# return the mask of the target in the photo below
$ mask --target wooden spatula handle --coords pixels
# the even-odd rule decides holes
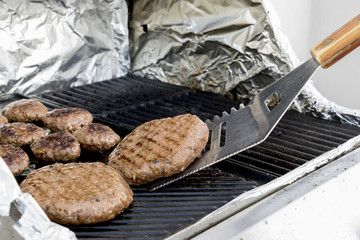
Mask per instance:
[[[314,47],[310,51],[312,55],[319,63],[323,68],[328,68],[360,45],[360,14],[348,22],[329,36],[319,43]]]

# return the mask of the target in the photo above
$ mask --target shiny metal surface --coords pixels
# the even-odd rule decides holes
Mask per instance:
[[[220,1],[214,0],[186,1],[170,0],[165,3],[160,0],[142,0],[134,2],[131,19],[129,23],[130,31],[130,52],[132,64],[132,72],[137,75],[166,82],[212,92],[224,94],[241,83],[244,97],[253,96],[260,90],[288,72],[294,67],[291,48],[286,37],[280,33],[279,29],[274,16],[275,14],[268,0],[262,1],[255,0],[247,1],[230,0]],[[253,78],[260,73],[267,76],[265,79]]]
[[[197,240],[206,239],[246,239],[250,240],[255,239],[275,239],[279,240],[286,239],[347,239],[351,240],[359,239],[360,225],[360,214],[357,210],[360,199],[360,149],[358,148],[353,151],[345,155],[273,194],[253,205],[229,218],[217,225],[193,238]]]
[[[221,226],[227,227],[226,221],[236,214],[240,214],[250,206],[251,206],[282,189],[295,183],[301,179],[327,164],[347,154],[360,146],[360,136],[358,136],[353,138],[336,148],[319,156],[288,173],[264,185],[240,195],[232,201],[210,214],[191,226],[166,239],[172,240],[189,239],[199,235],[200,239],[204,236],[208,236],[208,233],[214,233],[212,228],[214,227],[215,232],[224,233],[226,232],[225,228],[220,229],[216,226],[219,222]],[[233,233],[235,237],[242,230],[238,224],[236,228],[227,228],[229,234]],[[272,229],[283,229],[283,227],[276,226]],[[266,237],[267,235],[259,231],[259,233],[263,235],[262,237]],[[267,204],[267,206],[271,211],[272,207]],[[306,186],[311,188],[311,183]],[[212,236],[216,237],[219,236],[215,234]],[[306,177],[303,182],[307,182]],[[259,212],[257,213],[261,214],[263,213]],[[314,226],[318,226],[315,223]],[[226,236],[224,235],[221,239]]]
[[[201,158],[195,160],[184,172],[156,181],[150,185],[150,190],[155,190],[178,180],[204,168],[212,165],[260,143],[266,139],[281,118],[307,82],[318,68],[320,66],[315,59],[311,58],[310,59],[276,82],[269,86],[253,98],[252,102],[247,106],[238,110],[234,109],[229,113],[224,112],[221,118],[216,116],[213,120],[207,120],[207,124],[211,132],[211,147],[209,151],[205,152]],[[279,102],[274,108],[270,109],[266,101],[275,94],[279,96]],[[222,127],[226,122],[225,144],[220,146],[221,133]]]
[[[129,22],[130,34],[130,52],[132,64],[131,71],[137,75],[170,83],[222,94],[228,94],[236,98],[251,99],[264,88],[299,65],[299,61],[292,49],[290,42],[282,32],[281,24],[270,0],[259,1],[255,0],[247,1],[230,0],[222,1],[210,0],[186,1],[170,0],[165,4],[160,0],[140,0],[134,2],[131,18]],[[301,112],[308,112],[324,119],[338,119],[347,124],[360,126],[360,110],[349,109],[338,105],[323,97],[310,81],[291,107]],[[345,80],[338,85],[348,84]]]
[[[104,1],[105,0],[77,1],[63,0],[59,1],[51,0],[47,1],[14,0],[10,1],[0,1],[0,94],[18,93],[29,94],[37,93],[65,87],[82,85],[123,76],[129,71],[130,67],[128,31],[128,10],[126,1],[122,0]]]

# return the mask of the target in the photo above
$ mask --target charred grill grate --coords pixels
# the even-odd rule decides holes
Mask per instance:
[[[38,99],[46,104],[49,108],[68,107],[78,107],[87,109],[92,112],[97,121],[106,123],[123,132],[129,132],[139,125],[152,119],[168,117],[188,113],[194,114],[203,120],[210,119],[215,115],[220,114],[224,111],[230,111],[231,107],[240,105],[240,101],[234,101],[220,95],[195,90],[151,80],[143,79],[131,76],[113,80],[100,82],[89,85],[48,93],[32,97]]]
[[[99,224],[87,226],[70,226],[79,239],[108,239],[112,238],[137,239],[161,239],[171,235],[197,221],[242,193],[287,173],[306,162],[338,146],[351,138],[360,134],[359,128],[319,119],[292,111],[288,111],[267,140],[263,143],[209,168],[188,177],[167,187],[154,192],[150,192],[144,187],[134,187],[134,202],[126,211],[117,216],[114,220]],[[49,108],[66,107],[81,107],[89,110],[94,114],[96,121],[105,123],[116,129],[122,137],[139,125],[150,120],[186,113],[196,114],[203,120],[212,119],[214,115],[219,115],[224,111],[229,111],[231,107],[238,107],[241,102],[230,100],[223,96],[149,80],[130,76],[122,78],[88,85],[35,96],[31,96],[45,103]]]

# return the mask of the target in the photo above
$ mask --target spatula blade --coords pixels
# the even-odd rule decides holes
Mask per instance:
[[[225,113],[220,117],[215,117],[212,121],[206,120],[211,133],[211,147],[209,151],[205,152],[201,158],[197,159],[184,171],[178,174],[165,178],[154,181],[149,187],[150,191],[158,189],[221,161],[256,145],[265,140],[285,113],[306,83],[316,71],[320,65],[315,59],[312,58],[307,61],[292,71],[282,78],[267,87],[253,98],[253,100],[244,108],[238,110],[234,109],[229,113]],[[275,94],[279,96],[280,100],[274,108],[270,109],[266,101]],[[225,143],[220,147],[221,134],[225,135]],[[226,129],[221,127],[226,124]]]

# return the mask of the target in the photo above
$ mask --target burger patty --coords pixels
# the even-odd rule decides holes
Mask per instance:
[[[64,108],[62,109],[55,109],[45,114],[42,119],[44,126],[48,128],[53,132],[63,131],[67,131],[72,132],[81,127],[92,123],[93,119],[92,114],[88,111],[84,109],[76,108]]]
[[[208,140],[209,130],[206,124],[194,115],[187,114],[174,117],[150,121],[141,125],[123,139],[109,156],[109,165],[115,168],[125,179],[130,184],[137,185],[147,183],[161,177],[166,177],[184,171],[195,158],[200,156]]]
[[[45,105],[34,99],[23,99],[16,101],[12,102],[5,106],[2,110],[2,114],[11,122],[27,122],[40,121],[42,118],[48,111],[47,107]]]
[[[36,157],[42,160],[47,161],[56,161],[54,162],[63,161],[75,161],[79,157],[81,152],[80,145],[78,141],[71,133],[64,131],[61,132],[53,133],[43,137],[33,142],[30,146],[32,151]]]
[[[93,152],[97,151],[101,152],[109,149],[115,146],[120,140],[120,136],[115,133],[111,128],[105,125],[97,123],[93,123],[78,129],[73,133],[79,142],[82,148]]]
[[[5,116],[1,115],[0,116],[0,125],[7,123],[8,123],[8,120]]]
[[[9,123],[1,125],[0,126],[0,144],[8,144],[19,147],[25,145],[29,145],[34,141],[46,135],[46,134],[45,130],[31,123],[22,123],[16,122],[14,123]]]
[[[28,155],[19,147],[15,147],[10,145],[0,145],[0,155],[3,159],[11,171],[14,176],[19,176],[20,174],[28,169],[30,164]]]
[[[110,220],[130,205],[133,200],[133,193],[126,181],[111,167],[99,162],[88,163],[74,163],[62,164],[58,163],[46,166],[36,170],[32,171],[20,185],[21,190],[32,195],[51,220],[60,224],[91,224]]]

